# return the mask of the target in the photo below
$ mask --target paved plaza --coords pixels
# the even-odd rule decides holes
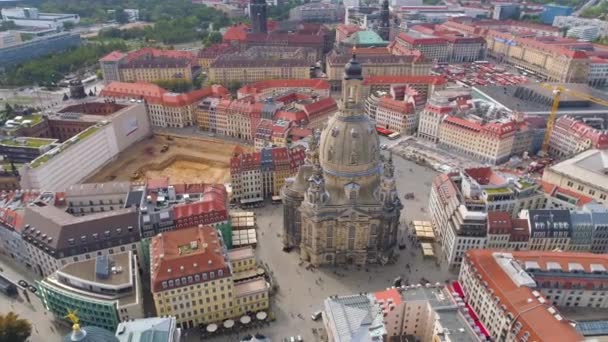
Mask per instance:
[[[423,259],[421,251],[408,242],[407,249],[398,251],[400,255],[396,263],[383,266],[372,266],[360,269],[353,266],[347,267],[307,270],[304,265],[300,265],[297,249],[289,253],[282,252],[282,206],[269,204],[264,208],[256,209],[259,229],[258,234],[259,243],[256,250],[259,260],[268,265],[279,288],[271,303],[271,311],[276,315],[276,321],[259,329],[242,330],[238,335],[260,332],[267,335],[274,341],[281,341],[284,337],[301,335],[305,341],[320,341],[319,333],[313,335],[313,330],[322,328],[322,322],[313,322],[310,317],[311,313],[322,308],[323,300],[329,296],[381,290],[390,286],[395,277],[400,276],[411,283],[417,283],[423,277],[432,282],[441,282],[458,277],[443,265],[438,267],[434,259]],[[413,220],[428,220],[428,197],[432,180],[437,173],[428,167],[421,166],[397,156],[394,156],[398,189],[404,205],[401,221],[404,225]],[[0,296],[2,311],[12,310],[34,322],[36,331],[33,331],[31,342],[57,341],[62,333],[67,333],[67,327],[54,323],[49,315],[45,314],[39,299],[31,295],[32,304]],[[15,280],[24,279],[29,282],[33,280],[29,274],[19,275],[21,270],[9,267],[5,260],[0,259],[0,264],[11,278]],[[200,333],[195,329],[187,332],[186,341],[200,341]],[[238,341],[236,334],[212,338],[205,341]],[[406,193],[414,193],[414,199],[408,200],[403,199]],[[408,271],[406,264],[411,265]]]

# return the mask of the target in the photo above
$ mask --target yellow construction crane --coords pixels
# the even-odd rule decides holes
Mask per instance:
[[[564,94],[570,95],[578,98],[583,99],[608,107],[608,101],[596,98],[587,94],[580,92],[567,88],[562,85],[543,83],[539,84],[545,88],[552,90],[554,95],[552,107],[547,123],[546,130],[541,152],[543,156],[548,154],[550,137],[553,130],[556,119],[561,97],[563,93]]]

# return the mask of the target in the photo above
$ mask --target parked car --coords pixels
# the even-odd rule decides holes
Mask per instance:
[[[322,316],[322,311],[318,311],[314,312],[311,316],[311,318],[314,322],[315,321],[319,320]]]
[[[31,285],[28,286],[29,291],[33,292],[31,293],[35,293],[37,292],[37,288],[35,286]]]
[[[29,284],[24,280],[19,280],[18,283],[18,285],[24,288],[27,288]]]

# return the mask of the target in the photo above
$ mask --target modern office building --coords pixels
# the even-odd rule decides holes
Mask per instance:
[[[521,13],[520,8],[520,4],[516,3],[496,3],[493,10],[492,19],[499,20],[515,19],[515,20],[519,19]]]
[[[3,21],[13,21],[18,26],[41,28],[48,28],[58,30],[63,29],[63,24],[68,23],[79,24],[80,18],[78,14],[48,13],[40,13],[37,8],[29,8],[15,7],[13,8],[2,8],[1,13]]]
[[[268,286],[266,280],[262,277],[239,281],[240,277],[232,264],[231,253],[241,254],[241,250],[227,251],[221,236],[215,228],[208,226],[202,226],[162,233],[154,237],[150,244],[151,270],[151,290],[158,316],[169,315],[176,317],[178,326],[185,328],[192,328],[200,324],[219,323],[227,319],[240,317],[250,312],[267,310],[269,303]],[[255,269],[256,265],[253,263],[241,269],[246,270]]]
[[[124,105],[112,104],[114,111],[107,116],[105,120],[100,121],[20,168],[21,186],[25,189],[43,189],[53,191],[61,191],[72,185],[82,181],[108,163],[126,148],[150,135],[151,131],[150,124],[143,104],[134,104]],[[70,107],[73,112],[85,112],[99,106],[106,106],[106,103],[87,103]]]
[[[23,63],[35,58],[65,51],[66,50],[80,46],[81,42],[79,33],[61,32],[63,33],[56,33],[34,38],[30,40],[20,42],[16,44],[0,47],[0,69],[2,69]]]
[[[540,18],[543,23],[548,25],[552,25],[556,16],[567,16],[571,15],[574,10],[572,7],[553,4],[547,4],[543,6],[543,10],[541,14],[540,13]]]
[[[33,138],[27,137],[18,137],[14,138],[9,138],[0,140],[0,155],[3,155],[6,160],[17,164],[28,163],[45,153],[55,146],[58,143],[56,139]]]
[[[72,311],[76,311],[82,325],[89,325],[115,331],[120,322],[144,317],[143,295],[137,262],[137,258],[131,250],[126,252],[110,255],[96,256],[92,258],[71,263],[62,267],[38,282],[42,302],[46,310],[50,311],[56,319],[65,320],[65,316]]]

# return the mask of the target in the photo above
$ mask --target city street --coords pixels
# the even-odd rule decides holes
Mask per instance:
[[[0,294],[0,312],[5,313],[12,311],[16,313],[22,318],[27,319],[32,325],[32,333],[29,342],[41,342],[60,341],[58,340],[70,331],[68,326],[53,320],[51,315],[46,312],[39,298],[35,295],[28,291],[30,303],[28,303],[23,294],[23,289],[19,288],[19,296],[15,298],[8,297],[4,294]],[[22,279],[32,285],[36,279],[29,272],[17,266],[9,260],[7,256],[0,255],[0,266],[2,269],[2,274],[11,280],[16,282]]]

